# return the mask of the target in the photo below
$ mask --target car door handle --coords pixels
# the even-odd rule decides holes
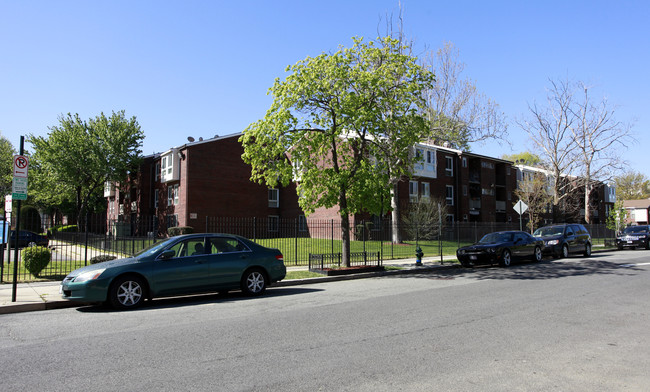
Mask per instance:
[[[205,260],[201,260],[203,259],[199,260],[195,260],[196,265],[197,264],[201,264],[205,263]]]

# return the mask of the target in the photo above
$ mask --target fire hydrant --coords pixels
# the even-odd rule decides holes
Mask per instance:
[[[421,266],[422,264],[422,259],[423,255],[424,255],[422,250],[419,245],[416,248],[416,264],[417,266]]]

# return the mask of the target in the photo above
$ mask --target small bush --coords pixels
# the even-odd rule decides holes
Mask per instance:
[[[47,247],[36,246],[32,247],[23,248],[21,252],[23,261],[26,269],[34,276],[38,277],[41,271],[49,264],[51,257],[51,251]]]
[[[177,226],[179,227],[174,227],[168,228],[168,233],[170,237],[185,234],[190,234],[194,233],[194,231],[193,227],[187,226]]]
[[[91,264],[95,264],[99,263],[116,259],[116,256],[110,255],[101,255],[90,258],[90,262]]]

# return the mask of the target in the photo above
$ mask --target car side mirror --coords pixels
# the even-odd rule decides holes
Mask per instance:
[[[164,260],[170,259],[174,257],[176,252],[172,249],[169,249],[164,251],[159,255],[159,259]]]

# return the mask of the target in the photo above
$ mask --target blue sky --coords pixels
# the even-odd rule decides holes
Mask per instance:
[[[207,138],[239,132],[264,115],[272,100],[266,93],[276,77],[285,77],[285,67],[307,57],[335,50],[339,45],[350,46],[353,35],[371,39],[384,32],[387,15],[398,15],[398,0],[262,1],[28,1],[0,0],[0,132],[18,148],[20,135],[46,135],[61,114],[78,113],[84,119],[125,109],[127,116],[136,116],[146,136],[143,151],[146,155],[186,143],[188,136]],[[497,102],[508,118],[510,139],[514,148],[494,142],[473,146],[473,152],[494,156],[533,149],[525,132],[518,128],[514,120],[528,115],[528,103],[544,103],[549,79],[567,78],[584,81],[615,107],[618,121],[634,123],[633,132],[636,140],[625,154],[633,169],[650,177],[650,160],[643,150],[650,145],[650,28],[650,1],[426,1],[402,0],[406,35],[415,40],[417,53],[438,49],[446,42],[452,42],[460,50],[460,58],[466,65],[464,74],[475,81],[480,91]]]

